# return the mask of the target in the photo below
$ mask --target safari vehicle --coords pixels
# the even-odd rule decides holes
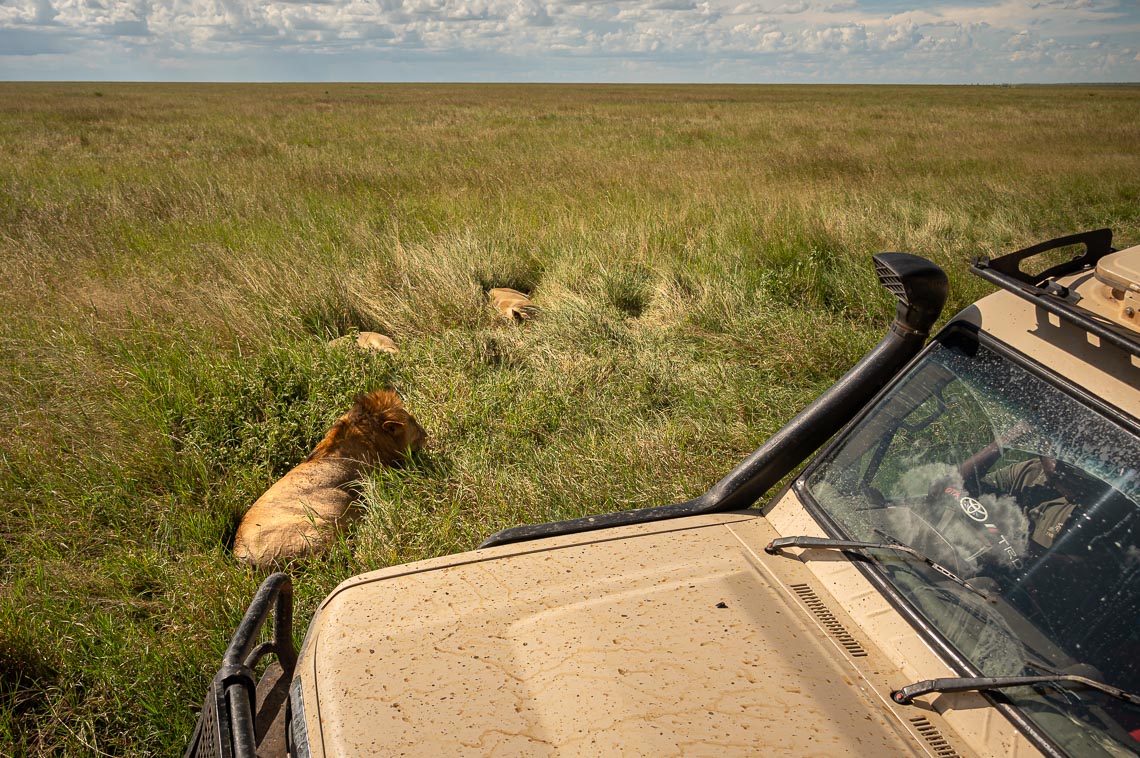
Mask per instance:
[[[880,282],[898,298],[897,316],[879,346],[710,490],[689,502],[506,530],[491,536],[475,551],[367,573],[345,581],[318,608],[298,655],[292,646],[290,580],[281,573],[268,578],[251,605],[211,687],[187,755],[588,754],[1130,755],[1140,753],[1140,362],[1140,246],[1114,251],[1108,229],[1057,239],[991,260],[976,259],[971,270],[1001,288],[954,317],[928,344],[926,339],[946,300],[947,277],[936,265],[915,256],[887,252],[873,257]],[[770,500],[765,494],[798,468],[795,478]],[[1060,256],[1063,261],[1033,275],[1028,268]],[[257,643],[272,611],[274,637]]]

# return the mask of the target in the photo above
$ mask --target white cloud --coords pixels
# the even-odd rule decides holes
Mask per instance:
[[[1009,51],[1008,59],[1012,62],[1025,62],[1040,63],[1050,61],[1053,50],[1057,45],[1056,40],[1051,38],[1043,40],[1029,30],[1022,30],[1011,36],[1003,45],[1001,49]]]
[[[919,31],[918,25],[908,21],[889,28],[887,35],[879,45],[882,50],[890,51],[907,50],[915,47],[922,42],[923,36]]]
[[[828,27],[804,29],[801,33],[802,49],[808,53],[833,52],[849,53],[865,50],[867,45],[867,32],[865,26],[858,24],[846,24]]]
[[[783,3],[773,8],[770,12],[774,15],[793,15],[803,13],[809,9],[809,4],[803,0],[797,0],[793,2]]]
[[[1034,35],[1027,29],[1022,29],[1011,36],[1003,43],[1002,48],[1008,50],[1017,51],[1031,48],[1035,43]]]
[[[764,33],[760,38],[759,49],[763,51],[774,51],[779,49],[784,46],[785,36],[782,31],[776,30]]]

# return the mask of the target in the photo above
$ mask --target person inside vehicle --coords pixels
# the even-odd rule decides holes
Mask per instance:
[[[1030,427],[1022,421],[959,466],[964,485],[976,494],[989,493],[1013,497],[1028,519],[1028,542],[1021,566],[1002,587],[1007,600],[1082,667],[1079,672],[1133,692],[1140,688],[1140,637],[1134,621],[1140,608],[1140,596],[1135,579],[1138,573],[1130,557],[1140,549],[1140,515],[1135,504],[1112,486],[1045,452],[990,471],[1002,456],[1006,446],[1025,435]],[[1101,706],[1134,740],[1140,742],[1140,708],[1109,700]]]
[[[959,471],[964,482],[974,482],[976,491],[1010,495],[1020,506],[1030,522],[1030,552],[1039,553],[1051,548],[1078,508],[1084,494],[1079,473],[1071,466],[1053,456],[1042,453],[1032,458],[1003,467],[992,473],[988,471],[1000,457],[1005,446],[1024,435],[1028,430],[1028,425],[1021,422],[959,466]]]

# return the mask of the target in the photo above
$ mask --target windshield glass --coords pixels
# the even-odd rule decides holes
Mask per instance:
[[[902,542],[924,553],[993,597],[990,603],[907,556],[876,551],[888,579],[945,638],[986,676],[1042,674],[1036,664],[1097,679],[1140,694],[1140,483],[1137,476],[1140,441],[1135,434],[994,351],[978,344],[975,335],[960,329],[934,348],[815,468],[805,483],[809,496],[855,539]],[[1003,694],[1073,755],[1140,753],[1140,708],[1091,690],[1039,686],[1003,690]]]

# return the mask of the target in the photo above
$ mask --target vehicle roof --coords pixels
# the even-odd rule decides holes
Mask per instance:
[[[1011,292],[1003,290],[981,299],[958,314],[952,321],[965,321],[976,325],[983,332],[1006,344],[1134,419],[1140,419],[1140,360],[1079,327]],[[1105,321],[1135,330],[1140,341],[1140,246],[1134,246],[1102,258],[1096,268],[1059,278],[1056,282],[1069,288],[1079,299],[1079,306]]]

